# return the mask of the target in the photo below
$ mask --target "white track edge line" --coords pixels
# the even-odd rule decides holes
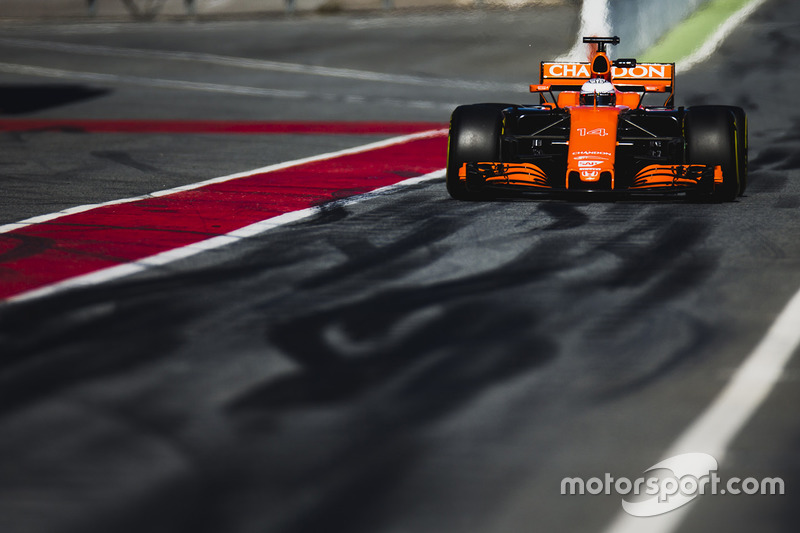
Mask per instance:
[[[366,97],[354,94],[341,94],[324,92],[318,93],[285,89],[273,89],[261,87],[243,86],[159,78],[148,78],[136,76],[77,71],[71,71],[62,69],[6,63],[0,63],[0,72],[18,75],[47,77],[58,79],[68,79],[117,84],[172,90],[186,90],[256,97],[299,99],[315,98],[327,102],[338,102],[357,104],[367,101],[380,104],[425,109],[453,109],[458,103],[418,100],[405,100],[387,97]]]
[[[251,176],[258,174],[271,172],[305,164],[323,161],[343,156],[360,153],[404,143],[423,138],[432,137],[447,134],[447,129],[431,130],[395,137],[355,147],[271,165],[247,171],[214,178],[190,184],[133,197],[92,204],[78,206],[65,209],[57,212],[36,216],[17,222],[0,225],[0,234],[9,232],[33,225],[48,222],[62,217],[79,213],[102,207],[127,203],[165,196],[196,189],[206,186]]]
[[[676,67],[676,71],[683,72],[690,70],[695,66],[709,58],[719,47],[733,32],[736,28],[757,10],[767,0],[753,0],[735,12],[719,26],[701,46],[691,54],[677,62]]]
[[[800,330],[797,326],[800,321],[800,290],[797,291],[785,306],[760,342],[746,358],[726,385],[709,405],[667,450],[662,459],[689,452],[704,452],[713,456],[721,463],[731,443],[764,402],[780,379],[784,369],[800,345]],[[688,505],[659,516],[639,518],[620,511],[605,533],[670,533],[677,529],[694,505]]]
[[[322,205],[287,213],[248,225],[228,233],[169,250],[135,261],[81,275],[18,294],[1,301],[0,305],[28,301],[52,295],[66,290],[99,284],[128,276],[153,268],[158,267],[205,252],[220,248],[239,241],[259,235],[268,231],[312,216],[334,206],[343,206],[350,205],[391,193],[397,190],[444,177],[445,169],[440,169],[433,172],[398,182],[360,195],[331,202]]]
[[[60,42],[18,38],[0,38],[0,45],[4,45],[25,48],[111,57],[138,58],[202,62],[217,65],[294,74],[311,75],[390,83],[450,88],[456,87],[479,90],[493,90],[508,89],[508,84],[489,82],[426,77],[341,68],[319,66],[259,59],[244,58],[197,52],[154,50]]]

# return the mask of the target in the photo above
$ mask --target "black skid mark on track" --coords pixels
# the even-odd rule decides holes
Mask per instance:
[[[756,76],[765,71],[769,74],[773,88],[782,81],[773,73],[795,68],[795,59],[800,48],[800,41],[794,38],[783,29],[775,29],[768,32],[763,36],[763,40],[768,43],[772,50],[768,53],[760,56],[758,61],[754,61],[732,55],[729,56],[722,66],[722,70],[727,78],[737,79],[743,75]],[[791,28],[791,32],[795,33],[795,28]],[[727,48],[723,45],[722,49]]]
[[[574,206],[566,203],[554,203],[544,202],[539,207],[539,211],[543,212],[555,220],[544,230],[561,230],[577,228],[586,224],[589,222],[589,217]]]
[[[337,247],[347,256],[348,260],[340,266],[308,279],[298,285],[297,289],[308,290],[320,287],[347,277],[362,276],[366,271],[393,261],[400,260],[418,248],[420,244],[421,235],[425,236],[426,241],[435,242],[452,234],[455,228],[436,217],[423,221],[405,236],[384,246],[377,246],[372,244],[364,237],[356,237],[352,240],[337,243]]]
[[[278,529],[275,533],[306,533],[332,530],[332,524],[346,524],[346,530],[350,533],[369,533],[381,530],[375,526],[383,521],[379,510],[387,501],[386,491],[376,487],[389,487],[397,485],[415,464],[421,452],[403,435],[389,432],[393,436],[392,440],[383,439],[370,440],[356,447],[352,457],[337,468],[331,468],[336,471],[323,473],[340,480],[336,491],[329,491],[314,508],[311,512],[297,513],[285,526]],[[347,473],[339,472],[347,468]]]
[[[751,157],[749,164],[750,176],[755,178],[752,182],[756,187],[763,171],[773,171],[800,170],[800,152],[798,148],[800,137],[798,130],[800,126],[800,117],[793,117],[793,124],[785,134],[770,140],[769,145],[759,151]]]
[[[226,413],[240,434],[274,439],[289,435],[294,439],[293,453],[307,458],[303,465],[288,456],[280,465],[264,464],[263,471],[283,473],[277,482],[296,504],[286,508],[275,532],[292,533],[330,529],[332,524],[347,524],[347,530],[357,533],[379,530],[392,487],[400,483],[426,452],[420,438],[426,429],[498,386],[545,365],[557,355],[558,346],[536,327],[543,312],[525,298],[512,298],[515,292],[539,281],[542,274],[560,267],[557,240],[531,245],[523,233],[516,238],[529,249],[497,270],[424,284],[389,285],[379,277],[389,271],[407,272],[421,266],[419,261],[446,261],[453,248],[441,241],[466,228],[462,217],[422,218],[414,202],[392,205],[407,217],[409,227],[397,232],[388,244],[368,243],[363,234],[340,227],[326,236],[344,253],[352,271],[342,266],[310,280],[281,307],[286,316],[266,326],[266,340],[299,368],[251,387],[227,404]],[[330,414],[330,424],[339,429],[323,435],[304,421],[320,407]],[[311,476],[326,481],[311,488],[296,481]],[[360,279],[364,290],[351,294],[350,287]],[[362,215],[378,221],[385,215],[382,211]],[[543,248],[553,253],[542,259]]]
[[[425,413],[433,418],[448,410],[449,406],[474,395],[484,387],[519,374],[550,359],[556,350],[550,342],[527,330],[534,330],[537,318],[531,311],[514,307],[487,316],[484,303],[453,305],[443,314],[399,338],[393,338],[386,323],[393,320],[390,314],[374,313],[373,307],[389,303],[403,311],[411,303],[399,294],[388,294],[375,300],[320,316],[313,316],[279,328],[280,332],[271,339],[303,367],[302,371],[258,389],[241,398],[232,405],[233,409],[282,409],[350,400],[405,374],[409,377],[419,365],[426,368],[406,386],[424,406]],[[365,344],[372,342],[376,345],[367,355],[345,357],[327,342],[325,335],[332,328],[340,328]],[[522,351],[506,346],[498,353],[488,341],[494,335],[514,337]],[[438,385],[450,392],[444,397]],[[383,335],[387,338],[374,338]]]
[[[136,161],[127,153],[119,151],[91,151],[91,155],[100,159],[103,159],[144,172],[158,172],[158,169],[152,166]]]
[[[64,293],[44,299],[17,303],[0,311],[0,413],[42,397],[46,397],[80,382],[116,375],[150,364],[154,359],[163,357],[180,344],[180,324],[194,316],[189,309],[173,301],[171,320],[164,321],[161,314],[151,312],[155,300],[164,313],[171,313],[157,293],[143,291],[139,283],[115,288],[99,287]],[[137,336],[137,343],[130,342],[132,331],[147,332]]]
[[[671,309],[668,303],[696,290],[704,285],[719,267],[719,257],[703,245],[711,231],[705,222],[679,220],[666,225],[654,214],[648,220],[603,246],[609,249],[628,247],[627,253],[620,255],[624,262],[596,285],[584,287],[585,292],[599,287],[611,292],[622,290],[630,294],[618,300],[623,303],[620,307],[608,306],[592,320],[582,337],[592,340],[596,348],[615,355],[592,371],[599,390],[597,398],[605,400],[623,396],[664,378],[686,361],[692,359],[714,340],[709,333],[711,328],[704,319],[678,310],[665,315],[665,309]],[[640,234],[653,234],[653,246],[639,245],[632,249],[627,241]]]
[[[758,193],[779,193],[785,190],[789,183],[789,179],[785,172],[779,172],[766,170],[762,170],[748,176],[749,183],[748,184],[747,194]],[[749,179],[752,177],[756,179]]]
[[[7,233],[0,235],[0,243],[12,243],[10,248],[0,254],[0,272],[2,272],[3,263],[15,261],[40,254],[54,246],[54,242],[52,239],[18,234]],[[3,274],[0,274],[1,279]]]
[[[751,159],[750,164],[759,167],[770,167],[779,165],[784,163],[788,158],[792,156],[792,152],[784,149],[773,147],[769,147],[760,151],[757,156]]]
[[[800,208],[800,195],[792,194],[794,195],[788,195],[782,196],[774,203],[774,207],[778,209],[795,209]]]
[[[604,276],[588,281],[583,290],[601,289],[611,292],[622,290],[636,293],[626,298],[627,304],[622,311],[609,315],[604,322],[620,324],[640,315],[646,309],[663,304],[703,285],[718,267],[719,259],[713,252],[707,250],[702,253],[696,251],[703,249],[711,229],[706,222],[679,220],[666,224],[655,216],[599,246],[621,258],[622,263]],[[632,241],[639,235],[652,235],[652,245]]]
[[[337,202],[328,202],[317,207],[318,211],[311,219],[298,222],[295,226],[299,228],[306,227],[321,226],[345,220],[349,214],[346,207]]]
[[[633,228],[611,242],[605,243],[603,247],[614,253],[621,244],[626,250],[619,256],[625,258],[624,263],[604,280],[596,280],[611,290],[642,285],[649,282],[669,265],[675,262],[680,256],[699,244],[708,236],[708,225],[692,221],[676,221],[666,224],[661,220],[653,219]],[[631,250],[627,242],[631,237],[655,231],[654,246],[643,246]]]
[[[671,329],[668,333],[675,337],[680,336],[680,348],[670,351],[662,351],[659,346],[644,348],[652,344],[654,337],[659,337],[665,334],[664,328],[658,326],[663,323],[663,317],[642,313],[638,318],[639,322],[646,321],[652,328],[626,337],[625,343],[615,343],[614,348],[616,355],[614,359],[607,364],[595,369],[594,381],[598,384],[592,398],[599,401],[612,401],[645,389],[651,385],[669,378],[673,372],[692,360],[715,344],[719,339],[709,333],[711,325],[704,321],[686,317],[680,329]]]
[[[5,85],[0,85],[0,115],[17,115],[30,113],[71,104],[77,102],[99,98],[111,92],[109,89],[73,84],[21,85]]]
[[[426,286],[386,289],[363,300],[289,318],[268,328],[267,339],[301,367],[297,372],[255,388],[232,403],[230,409],[278,409],[351,400],[421,366],[428,368],[409,386],[425,392],[429,384],[438,398],[440,390],[427,381],[439,381],[441,385],[452,389],[445,403],[458,402],[487,386],[519,374],[553,358],[557,350],[555,343],[536,330],[540,312],[530,303],[497,305],[503,294],[522,288],[553,269],[536,246],[502,269]],[[436,400],[425,397],[429,410]]]
[[[796,170],[800,169],[800,154],[794,147],[771,147],[762,151],[752,162],[753,167],[768,167],[773,170]]]

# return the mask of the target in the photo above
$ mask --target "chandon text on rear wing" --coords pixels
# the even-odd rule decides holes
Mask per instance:
[[[611,66],[609,76],[611,82],[621,91],[637,92],[642,96],[646,93],[666,93],[667,97],[664,103],[664,107],[671,107],[674,93],[675,79],[675,68],[674,63],[639,63],[629,67]],[[540,84],[530,86],[531,92],[550,93],[565,91],[575,91],[585,82],[594,76],[590,62],[542,62],[540,72]]]

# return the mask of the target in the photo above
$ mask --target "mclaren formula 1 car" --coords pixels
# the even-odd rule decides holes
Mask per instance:
[[[531,92],[540,94],[537,105],[518,105],[489,103],[459,106],[453,112],[450,124],[446,181],[450,196],[463,200],[474,200],[525,192],[555,193],[676,194],[712,201],[733,201],[745,191],[747,177],[747,121],[745,112],[740,107],[708,105],[674,108],[675,63],[639,63],[634,59],[610,60],[606,52],[607,45],[619,43],[619,37],[587,37],[582,40],[594,49],[588,62],[541,62],[540,84],[530,86]]]

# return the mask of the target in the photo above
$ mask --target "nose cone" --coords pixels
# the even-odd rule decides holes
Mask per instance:
[[[614,168],[616,147],[617,127],[620,109],[615,107],[570,107],[571,123],[567,171],[567,188],[579,187],[583,184],[588,187],[603,185],[603,188],[614,188]]]

